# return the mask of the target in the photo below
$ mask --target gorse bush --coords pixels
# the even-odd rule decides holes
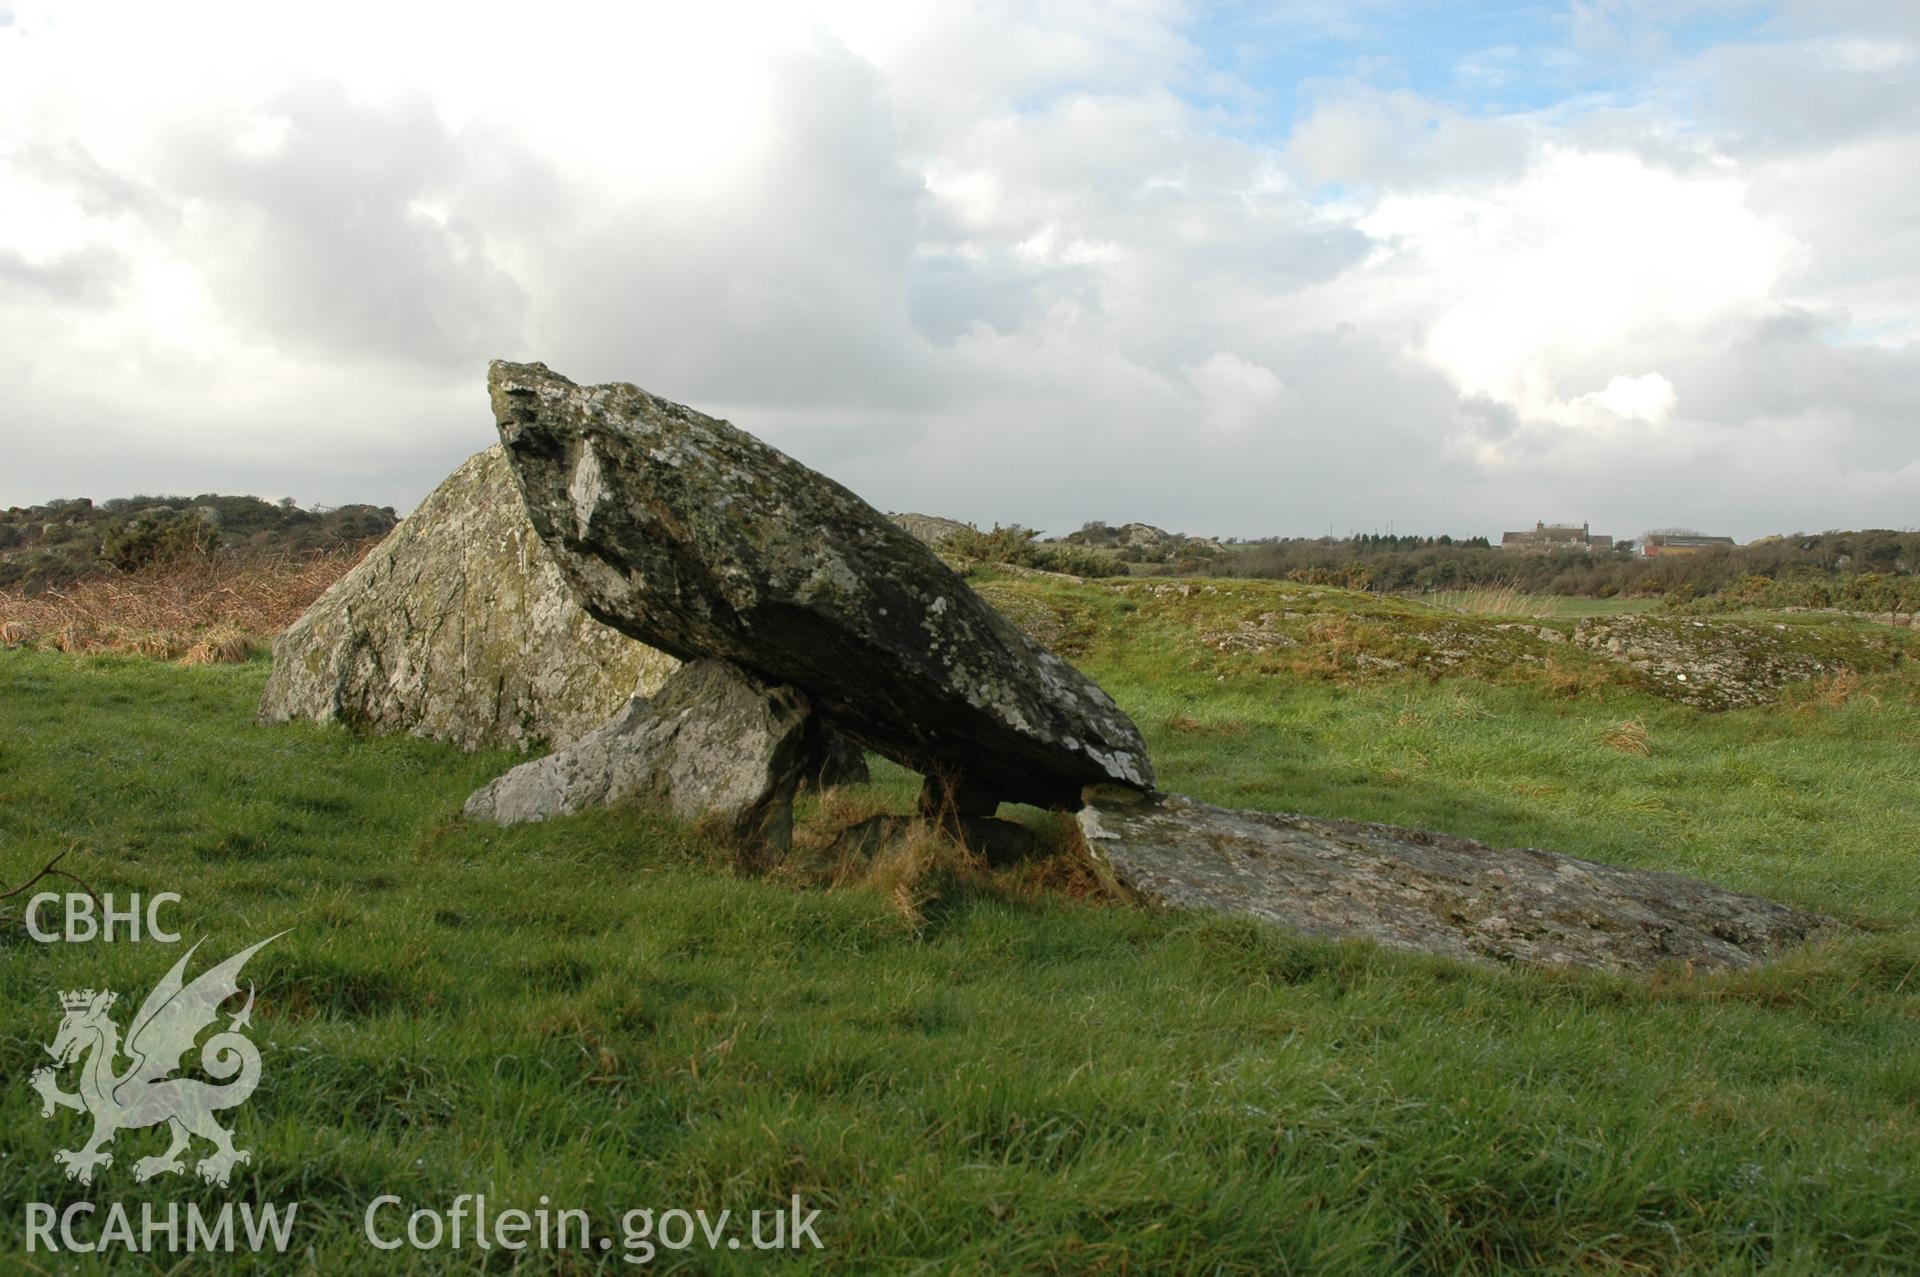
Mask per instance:
[[[1035,560],[1031,566],[1088,578],[1103,578],[1129,575],[1129,571],[1124,562],[1116,562],[1113,558],[1076,547],[1053,544],[1034,544]]]
[[[189,510],[174,512],[144,512],[126,521],[109,525],[101,535],[97,553],[101,562],[120,571],[130,571],[154,565],[167,563],[191,554],[203,554],[215,548],[222,540],[220,530],[207,518]]]
[[[1920,576],[1890,576],[1879,573],[1845,573],[1826,576],[1800,567],[1777,579],[1759,575],[1748,576],[1699,601],[1694,610],[1721,611],[1749,608],[1786,608],[1831,609],[1868,613],[1913,613],[1920,610]]]
[[[1299,583],[1360,590],[1371,589],[1375,575],[1375,568],[1359,563],[1350,563],[1336,568],[1308,567],[1295,569],[1286,573],[1286,579]]]
[[[1017,524],[1006,526],[996,524],[990,532],[970,527],[954,533],[944,541],[943,548],[962,558],[973,561],[991,563],[1025,562],[1032,555],[1037,532]]]
[[[1092,549],[1142,569],[1138,574],[1150,575],[1205,574],[1212,562],[1223,553],[1223,547],[1212,539],[1194,537],[1136,522],[1114,527],[1102,521],[1090,521],[1077,530],[1048,543],[1064,547]]]
[[[989,533],[972,528],[955,533],[943,543],[942,549],[965,560],[989,564],[1008,564],[1095,578],[1128,575],[1127,566],[1113,558],[1076,545],[1039,542],[1039,531],[1016,524],[1004,526],[996,524]]]

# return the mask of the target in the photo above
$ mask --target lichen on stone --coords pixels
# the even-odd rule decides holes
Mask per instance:
[[[338,721],[368,732],[405,731],[472,749],[501,746],[523,748],[565,744],[598,727],[633,694],[655,691],[678,662],[593,619],[575,601],[549,551],[532,528],[502,449],[493,446],[464,463],[350,573],[334,585],[278,641],[260,713],[266,721]]]

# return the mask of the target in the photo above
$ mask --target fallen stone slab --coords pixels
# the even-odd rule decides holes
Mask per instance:
[[[1152,770],[1136,727],[1095,683],[1007,623],[923,544],[847,490],[731,425],[624,384],[581,387],[538,364],[493,363],[488,377],[492,406],[531,518],[581,603],[594,617],[681,659],[720,658],[804,691],[828,720],[869,747],[911,768],[989,790],[999,799],[1072,808],[1085,785],[1099,781],[1151,789]]]
[[[532,528],[505,453],[496,445],[467,460],[355,568],[330,588],[274,644],[274,660],[259,710],[263,721],[337,721],[373,733],[403,731],[472,749],[566,744],[604,724],[632,695],[653,693],[679,663],[673,658],[591,618],[576,602],[549,550]]]
[[[639,798],[665,799],[676,816],[685,821],[718,820],[733,834],[782,849],[790,843],[793,794],[817,756],[808,750],[815,722],[807,697],[790,687],[775,686],[724,662],[704,660],[681,666],[651,699],[635,698],[609,723],[558,752],[516,767],[470,796],[462,812],[467,818],[506,825],[531,822]]]
[[[1251,916],[1305,936],[1367,939],[1386,946],[1479,961],[1642,971],[1668,963],[1715,969],[1751,966],[1821,933],[1845,929],[1829,918],[1677,875],[1617,867],[1536,850],[1500,850],[1467,839],[1378,824],[1224,809],[1172,794],[1156,799],[1111,786],[1090,791],[1078,818],[1090,855],[1109,882],[1161,906]]]

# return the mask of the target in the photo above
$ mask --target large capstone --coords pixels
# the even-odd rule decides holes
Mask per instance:
[[[599,727],[634,694],[653,692],[679,662],[593,619],[576,602],[543,540],[532,530],[510,463],[495,446],[466,461],[352,571],[337,582],[278,639],[260,713],[265,720],[340,721],[367,732],[409,732],[470,748],[563,745]]]
[[[1014,629],[920,542],[844,488],[724,422],[625,384],[581,387],[537,364],[495,362],[488,378],[494,414],[533,523],[588,612],[605,623],[684,660],[720,658],[802,690],[835,725],[903,765],[1017,801],[1072,808],[1086,784],[1105,782],[1149,790],[1153,774],[1138,730],[1103,691],[1076,670]]]
[[[1078,818],[1091,856],[1107,881],[1164,907],[1251,916],[1305,936],[1373,941],[1385,946],[1480,961],[1639,970],[1670,964],[1709,968],[1747,967],[1823,932],[1845,930],[1830,918],[1664,872],[1622,868],[1536,850],[1500,850],[1466,839],[1385,825],[1225,809],[1175,795],[1155,799],[1111,787],[1091,789]]]
[[[717,821],[731,833],[778,847],[787,844],[791,828],[791,800],[813,757],[813,717],[806,696],[790,687],[774,686],[722,661],[701,660],[680,667],[651,699],[635,697],[612,721],[564,749],[512,769],[471,796],[463,809],[467,818],[506,824],[525,823],[636,799],[664,800],[683,821]]]

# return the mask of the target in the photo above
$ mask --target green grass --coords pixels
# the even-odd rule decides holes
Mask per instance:
[[[783,1261],[751,1252],[660,1254],[686,1271],[1347,1273],[1920,1272],[1920,701],[1911,662],[1842,697],[1712,716],[1616,686],[1551,700],[1530,684],[1406,676],[1351,683],[1194,661],[1177,632],[1111,592],[1062,590],[1070,647],[1143,727],[1166,786],[1228,804],[1383,820],[1689,873],[1832,911],[1868,928],[1859,936],[1748,974],[1642,978],[1484,969],[1286,937],[1254,924],[1033,898],[986,881],[952,886],[909,921],[878,891],[802,891],[738,875],[696,836],[644,811],[606,812],[513,831],[463,826],[458,805],[511,758],[250,720],[265,666],[183,668],[131,659],[0,651],[0,877],[18,881],[60,847],[100,892],[180,891],[183,928],[211,960],[291,926],[254,964],[265,1081],[233,1121],[255,1160],[234,1179],[240,1197],[301,1203],[293,1252],[264,1272],[508,1271],[504,1252],[373,1252],[360,1238],[360,1212],[380,1193],[443,1209],[460,1193],[484,1192],[499,1206],[584,1207],[605,1232],[631,1207],[749,1211],[804,1197],[826,1248]],[[130,1164],[162,1139],[129,1131],[92,1191],[63,1181],[51,1155],[84,1135],[77,1114],[45,1122],[25,1081],[59,1020],[58,990],[93,985],[139,998],[179,953],[156,945],[41,946],[12,924],[0,936],[1,1267],[16,1259],[25,1202],[226,1200],[220,1189],[132,1184]],[[44,1271],[201,1271],[180,1261],[32,1256]],[[592,1271],[603,1258],[528,1254],[516,1272]],[[1617,752],[1602,740],[1628,718],[1645,726],[1648,754]],[[878,792],[903,803],[911,780],[885,768]]]
[[[1543,617],[1576,618],[1588,616],[1601,617],[1634,614],[1658,610],[1664,604],[1661,597],[1625,597],[1597,598],[1544,594],[1528,594],[1515,590],[1524,607],[1523,615]],[[1440,591],[1406,596],[1438,607],[1455,609],[1472,608],[1476,600],[1501,591],[1483,589],[1473,590]]]

